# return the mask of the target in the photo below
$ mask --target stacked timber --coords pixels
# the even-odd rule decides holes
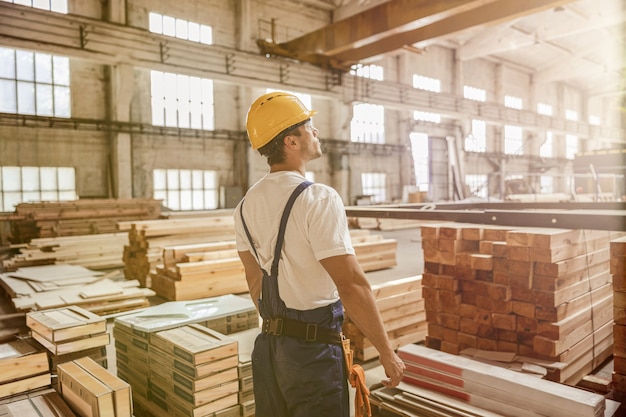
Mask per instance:
[[[110,337],[106,327],[106,319],[76,306],[71,306],[62,308],[27,313],[26,324],[30,328],[32,338],[47,350],[51,371],[56,372],[59,364],[71,360],[86,356],[96,360],[106,367],[106,347],[110,342]]]
[[[208,415],[228,409],[237,409],[239,388],[238,373],[238,346],[237,341],[201,325],[191,324],[176,328],[157,332],[152,335],[149,346],[150,364],[148,399],[170,415]]]
[[[165,247],[163,256],[164,266],[156,265],[156,272],[150,274],[151,282],[151,288],[159,295],[169,300],[177,301],[211,297],[229,294],[236,294],[248,292],[248,288],[243,266],[234,246],[234,241],[192,245],[195,247],[190,249],[188,245],[184,245],[189,250],[179,262],[172,262],[172,256],[176,257],[182,251],[181,247]],[[191,252],[195,250],[201,250],[201,252]]]
[[[165,247],[190,244],[225,241],[233,241],[235,236],[233,216],[207,216],[196,218],[165,219],[148,221],[128,222],[118,222],[119,231],[126,231],[128,235],[128,242],[124,249],[123,257],[125,278],[132,280],[137,280],[145,287],[151,287],[149,274],[155,271],[155,266],[163,263],[162,255]]]
[[[83,417],[101,416],[118,417],[133,417],[131,387],[125,382],[105,369],[89,357],[83,357],[75,360],[64,362],[58,366],[58,390],[61,396],[77,414]]]
[[[19,312],[35,311],[74,305],[101,315],[110,314],[149,306],[149,297],[155,295],[154,291],[146,288],[139,288],[139,281],[116,280],[112,279],[120,273],[116,270],[106,274],[97,271],[93,271],[78,265],[57,264],[51,265],[20,268],[13,272],[0,274],[0,286],[11,300],[15,310]]]
[[[613,362],[612,387],[616,398],[622,401],[626,398],[626,237],[622,237],[611,241],[610,245],[611,261],[610,260],[613,286],[613,309],[614,314],[613,333],[614,342],[613,349]]]
[[[373,271],[395,267],[397,264],[397,240],[385,238],[379,234],[373,234],[367,229],[351,229],[350,233],[353,246],[355,251],[355,255],[359,263],[365,272]]]
[[[3,262],[3,268],[5,272],[15,271],[19,268],[30,266],[64,263],[79,265],[96,270],[104,270],[123,267],[123,249],[128,240],[128,234],[119,232],[93,235],[40,238],[31,239],[29,244],[13,245],[19,252]]]
[[[163,375],[163,363],[187,376],[187,384],[190,378],[208,377],[213,374],[234,367],[237,376],[238,358],[217,360],[203,367],[192,366],[184,359],[170,354],[163,356],[163,346],[153,343],[157,333],[196,325],[200,328],[211,329],[211,337],[215,338],[215,331],[225,336],[234,332],[259,328],[259,319],[255,307],[250,298],[232,295],[222,296],[190,301],[167,302],[141,311],[117,317],[113,328],[118,376],[130,384],[133,391],[133,402],[136,416],[140,417],[147,416],[192,415],[182,411],[176,405],[176,413],[172,414],[150,400],[156,395],[179,396],[184,399],[190,399],[190,391],[175,389],[171,383],[165,384],[159,382],[159,375]],[[223,415],[239,416],[239,405],[231,407],[225,407],[228,412]],[[190,401],[186,401],[183,410],[191,410]],[[156,372],[151,368],[156,365],[161,367]],[[154,386],[155,377],[157,381]]]
[[[115,233],[117,229],[117,223],[121,221],[159,219],[161,200],[145,199],[87,199],[81,200],[54,202],[22,203],[17,205],[11,225],[13,238],[11,239],[12,243],[27,243],[34,238],[43,238],[65,236],[88,235],[106,233]]]
[[[51,385],[51,379],[46,352],[41,348],[30,338],[15,338],[8,342],[0,344],[0,398],[4,398]]]
[[[424,222],[419,220],[403,219],[377,218],[365,217],[350,217],[348,220],[350,227],[358,229],[374,229],[383,231],[387,231],[409,229],[418,229]]]
[[[552,368],[546,375],[547,379],[574,385],[609,357],[612,351],[612,323],[613,319],[611,279],[609,272],[609,243],[614,233],[603,231],[519,228],[511,229],[496,227],[456,224],[422,226],[422,244],[425,262],[423,289],[428,327],[427,346],[455,354],[469,348],[491,351],[512,352],[521,356],[566,364]]]
[[[380,284],[372,285],[372,290],[388,337],[394,349],[404,345],[423,341],[427,331],[426,317],[424,307],[424,301],[422,297],[422,276],[414,276],[395,280]],[[354,352],[354,358],[361,361],[367,361],[378,357],[378,353],[369,339],[365,337],[350,317],[349,313],[346,313],[343,328],[344,335],[351,341],[351,347]]]
[[[229,336],[238,341],[238,354],[239,362],[238,367],[239,395],[240,417],[255,417],[255,411],[254,388],[253,384],[251,356],[255,340],[259,332],[259,328],[251,328],[247,330],[234,333]]]
[[[18,395],[10,397],[0,401],[0,416],[6,417],[21,416],[43,416],[66,417],[77,417],[77,416],[54,388],[41,388]]]
[[[401,383],[396,389],[374,390],[373,395],[378,403],[387,404],[389,409],[401,412],[405,409],[409,414],[402,413],[399,415],[435,415],[458,416],[478,415],[487,417],[506,416],[517,417],[521,416],[530,417],[548,416],[557,417],[604,417],[607,406],[604,396],[574,387],[545,380],[532,376],[418,345],[408,345],[398,349],[398,355],[405,363],[407,368]]]

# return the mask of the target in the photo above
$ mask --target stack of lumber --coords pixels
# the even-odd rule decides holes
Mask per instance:
[[[113,233],[117,231],[117,223],[123,221],[157,219],[160,214],[160,200],[146,199],[88,199],[82,200],[55,202],[21,203],[16,206],[14,219],[11,226],[13,238],[10,240],[14,243],[28,243],[31,239],[64,236],[87,235],[105,233]]]
[[[223,241],[198,244],[167,247],[163,249],[163,265],[157,265],[154,272],[150,274],[151,288],[159,295],[169,300],[177,301],[211,297],[229,294],[247,293],[248,288],[244,269],[236,250],[234,241]]]
[[[51,379],[46,352],[38,347],[30,338],[15,338],[8,342],[0,344],[0,398],[4,398],[10,396],[26,392],[51,385]]]
[[[150,401],[148,397],[153,395],[150,389],[152,383],[151,372],[151,364],[162,361],[162,355],[158,360],[153,357],[154,350],[153,339],[156,333],[197,324],[225,335],[229,331],[240,331],[259,327],[259,321],[255,306],[249,298],[230,294],[222,296],[190,301],[167,302],[157,306],[150,307],[142,311],[117,317],[112,328],[115,341],[116,362],[118,376],[129,383],[133,390],[133,400],[136,416],[167,415],[164,411]],[[180,358],[169,357],[171,367],[180,370],[187,370],[197,376],[197,369],[193,369]],[[240,406],[234,406],[233,416],[238,416]],[[173,390],[166,389],[168,395],[175,395]],[[156,384],[162,391],[166,388]],[[235,357],[235,368],[239,362]],[[177,415],[188,415],[181,412]]]
[[[616,397],[622,400],[626,399],[626,237],[622,237],[611,241],[610,245],[611,261],[610,260],[613,288],[613,303],[614,313],[613,336],[614,340],[613,351],[613,368],[612,381],[613,391]]]
[[[350,233],[353,246],[355,250],[355,255],[359,263],[365,272],[374,271],[384,269],[391,268],[397,265],[397,239],[388,239],[379,234],[372,234],[368,229],[351,229]]]
[[[0,401],[0,416],[4,417],[25,416],[43,416],[66,417],[75,417],[77,416],[59,394],[57,391],[51,388],[42,388],[11,397],[4,400]]]
[[[435,406],[446,410],[441,414],[426,414],[430,415],[463,415],[533,417],[545,416],[560,417],[603,417],[607,405],[604,396],[577,388],[534,377],[418,345],[408,345],[398,349],[398,354],[407,366],[402,382],[394,392],[387,392],[379,398],[399,407],[406,407],[414,413],[424,407],[431,412]],[[427,390],[439,394],[439,396],[423,396]],[[454,406],[459,403],[463,406]]]
[[[138,281],[112,280],[120,271],[113,271],[107,274],[97,271],[93,271],[78,265],[57,264],[51,265],[21,268],[13,272],[0,274],[0,285],[9,297],[16,311],[42,310],[72,305],[78,306],[95,313],[103,315],[147,307],[149,303],[148,297],[155,295],[154,291],[144,288],[140,288]]]
[[[29,244],[13,245],[18,250],[17,254],[2,262],[4,271],[13,271],[27,266],[46,265],[60,263],[66,263],[77,265],[96,270],[103,270],[123,267],[123,249],[128,240],[127,233],[118,232],[104,234],[30,239]]]
[[[70,306],[61,308],[27,313],[26,322],[31,331],[31,337],[47,350],[50,366],[53,372],[57,370],[59,363],[85,356],[91,357],[101,362],[106,366],[106,347],[110,342],[110,337],[106,327],[106,319],[81,308],[77,306]]]
[[[58,367],[58,390],[62,397],[79,416],[86,417],[98,416],[119,417],[133,417],[131,387],[87,356],[76,360],[61,363]]]
[[[424,223],[420,220],[402,219],[378,218],[364,217],[350,217],[348,220],[350,227],[361,229],[375,229],[383,231],[387,231],[418,228]]]
[[[495,227],[446,223],[446,224],[422,226],[422,245],[425,263],[423,290],[428,327],[427,346],[456,354],[467,348],[515,353],[524,356],[565,363],[566,367],[556,367],[546,375],[547,379],[574,385],[611,355],[612,347],[613,296],[609,271],[609,242],[616,233],[602,231],[520,228],[510,229]]]
[[[404,345],[423,341],[427,331],[426,317],[424,307],[424,301],[422,297],[422,276],[414,276],[395,280],[380,284],[372,285],[372,290],[389,339],[394,349]],[[361,361],[367,361],[378,357],[378,353],[369,339],[364,336],[355,323],[351,320],[350,315],[346,311],[343,327],[344,334],[351,342],[351,347],[354,352],[354,358]]]
[[[251,356],[255,340],[259,332],[259,328],[250,328],[250,329],[231,334],[230,336],[238,342],[238,356],[239,360],[238,367],[239,395],[240,417],[255,417],[255,411],[254,388],[253,384],[252,371]]]
[[[170,246],[223,241],[233,241],[235,237],[233,216],[207,216],[195,218],[165,219],[148,221],[126,222],[118,222],[118,230],[128,232],[128,241],[123,253],[124,269],[125,277],[130,280],[137,280],[145,287],[150,287],[149,273],[154,271],[156,266],[162,264],[163,248]]]
[[[158,332],[151,337],[149,349],[150,359],[150,381],[148,389],[148,400],[170,415],[208,415],[227,409],[237,408],[239,387],[238,374],[238,346],[237,341],[198,324],[192,324]]]

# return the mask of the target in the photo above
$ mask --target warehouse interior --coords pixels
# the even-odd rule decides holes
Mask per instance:
[[[241,266],[233,259],[232,211],[250,187],[267,173],[267,161],[250,147],[245,128],[247,111],[258,95],[277,90],[295,93],[314,114],[323,155],[307,165],[307,179],[333,187],[344,201],[358,258],[382,307],[389,309],[389,332],[406,360],[417,360],[423,346],[443,356],[430,359],[457,364],[480,381],[478,390],[447,396],[442,388],[424,392],[436,377],[422,375],[403,381],[404,390],[391,392],[375,385],[381,370],[375,354],[347,316],[346,323],[370,387],[374,416],[574,416],[622,416],[626,387],[626,246],[626,96],[625,91],[626,9],[620,0],[451,0],[180,0],[176,2],[137,0],[1,0],[0,5],[0,260],[0,341],[3,345],[38,329],[46,309],[75,308],[92,294],[107,290],[134,294],[121,302],[89,305],[89,313],[105,318],[107,346],[90,345],[89,355],[132,388],[133,415],[254,416],[254,402],[242,377],[231,396],[215,398],[214,390],[200,401],[175,400],[174,410],[157,401],[172,396],[162,378],[168,367],[151,369],[147,352],[122,349],[151,340],[133,318],[156,307],[212,297],[239,297],[223,318],[242,320],[237,330],[255,331]],[[49,356],[50,379],[29,376],[36,389],[16,375],[0,382],[0,415],[18,415],[6,405],[35,397],[43,387],[56,387],[74,369]],[[196,264],[219,263],[224,279],[202,294],[198,288],[177,286],[185,273],[190,281],[209,275]],[[482,366],[501,367],[503,357],[509,358],[504,384]],[[55,399],[57,415],[93,415],[75,405],[61,413],[62,400]],[[81,289],[60,307],[57,290]],[[37,368],[30,347],[23,362]],[[228,326],[210,331],[239,334]],[[210,323],[212,316],[183,323]],[[98,273],[85,277],[80,267]]]

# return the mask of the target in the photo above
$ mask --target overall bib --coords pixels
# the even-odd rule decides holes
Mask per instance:
[[[305,181],[298,186],[291,195],[283,212],[270,273],[263,270],[262,289],[259,308],[263,323],[262,333],[257,336],[252,354],[253,382],[257,417],[348,417],[350,412],[348,391],[340,335],[343,318],[343,307],[340,300],[329,305],[311,310],[299,310],[288,308],[280,297],[277,282],[278,269],[287,221],[294,202],[298,195],[312,183]],[[242,203],[240,212],[244,229],[257,260],[259,259],[250,234],[243,218]]]

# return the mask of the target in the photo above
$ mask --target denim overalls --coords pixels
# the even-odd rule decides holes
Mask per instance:
[[[308,341],[314,332],[307,332],[304,337],[288,336],[274,325],[270,327],[268,323],[276,323],[275,319],[280,318],[279,322],[297,320],[308,327],[326,331],[330,330],[334,333],[340,333],[343,319],[343,307],[340,300],[327,306],[305,311],[288,308],[280,297],[277,283],[278,267],[281,254],[287,220],[294,202],[298,195],[313,183],[305,181],[295,189],[287,203],[282,216],[270,274],[263,270],[262,291],[259,306],[261,316],[264,320],[263,332],[257,336],[252,354],[253,382],[257,417],[349,417],[349,395],[341,344]],[[255,256],[259,259],[252,238],[244,221],[241,207],[241,214],[243,226]]]

